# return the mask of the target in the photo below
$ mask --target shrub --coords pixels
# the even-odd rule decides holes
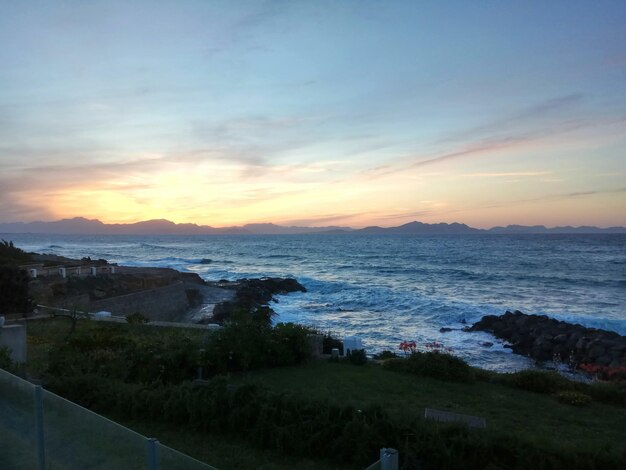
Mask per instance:
[[[146,383],[156,382],[167,383],[179,383],[192,377],[197,370],[199,345],[184,336],[184,332],[171,332],[166,336],[154,338],[138,335],[126,338],[115,325],[103,325],[88,332],[79,332],[64,343],[53,346],[49,352],[48,373],[57,376],[67,376],[85,374],[96,374],[112,379],[117,379],[125,382]]]
[[[304,362],[310,358],[311,354],[309,339],[310,329],[306,327],[292,323],[278,323],[271,331],[271,347],[269,353],[271,355],[267,363],[269,365],[283,366],[294,365]]]
[[[347,355],[347,359],[350,364],[357,365],[363,365],[367,363],[367,358],[366,353],[364,349],[359,349],[357,350],[350,350]]]
[[[599,383],[587,386],[584,391],[596,401],[619,406],[626,406],[626,383]]]
[[[7,241],[3,239],[0,242],[0,264],[20,264],[29,262],[31,259],[31,254],[28,253],[19,248],[15,247],[12,241]]]
[[[388,350],[383,350],[383,351],[379,353],[374,355],[373,358],[379,360],[384,360],[396,358],[398,357],[398,355],[392,351]]]
[[[134,312],[126,316],[126,321],[131,324],[142,324],[149,323],[150,320],[144,315],[142,313],[138,312]]]
[[[619,406],[626,406],[626,383],[622,382],[602,383],[589,384],[572,381],[554,372],[535,370],[528,370],[505,374],[475,369],[476,379],[485,382],[496,383],[513,388],[517,388],[538,393],[551,394],[568,391],[580,392],[591,397],[594,401]]]
[[[178,384],[195,376],[199,366],[203,368],[204,375],[211,376],[232,372],[241,372],[265,367],[292,366],[308,360],[311,354],[308,328],[290,323],[280,324],[273,328],[263,322],[252,320],[239,323],[231,323],[208,335],[205,343],[190,339],[184,330],[166,331],[159,335],[141,334],[142,329],[133,328],[134,334],[129,335],[122,325],[103,324],[86,331],[78,331],[64,342],[53,346],[49,352],[48,373],[59,376],[88,374],[95,374],[125,382],[148,384],[153,382]]]
[[[525,370],[509,374],[505,374],[504,379],[505,383],[521,389],[538,393],[550,394],[575,388],[573,383],[560,375],[554,372],[534,370]]]
[[[202,363],[210,373],[215,374],[238,371],[246,371],[265,367],[288,366],[299,364],[309,359],[311,354],[308,336],[311,332],[308,328],[290,323],[277,325],[273,328],[264,322],[251,320],[229,323],[209,337]]]
[[[592,399],[589,395],[576,391],[563,391],[557,393],[556,396],[557,400],[562,403],[567,404],[574,406],[585,406],[591,403]]]
[[[475,376],[473,370],[466,362],[459,358],[445,353],[435,352],[414,352],[405,359],[400,358],[387,360],[383,365],[386,369],[410,373],[416,375],[425,376],[445,381],[470,382],[474,380]]]

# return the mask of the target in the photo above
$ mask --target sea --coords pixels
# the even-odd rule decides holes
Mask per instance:
[[[415,341],[422,350],[427,343],[438,342],[472,364],[491,370],[510,371],[532,367],[531,360],[511,353],[505,344],[486,333],[462,331],[486,314],[502,314],[507,310],[518,310],[614,331],[626,336],[626,234],[570,234],[374,235],[310,234],[306,235],[106,236],[20,234],[0,234],[0,238],[9,239],[22,249],[74,258],[90,257],[130,266],[161,266],[195,273],[210,281],[271,276],[294,277],[307,288],[307,292],[279,295],[272,307],[277,312],[275,322],[293,322],[312,326],[341,337],[358,336],[369,354],[385,350],[398,351],[400,341]]]

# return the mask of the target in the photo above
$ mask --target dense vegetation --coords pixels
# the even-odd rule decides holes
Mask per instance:
[[[8,264],[13,265],[17,265],[27,263],[31,260],[31,254],[28,253],[19,248],[15,247],[12,241],[7,241],[3,239],[0,242],[0,265]]]
[[[291,366],[304,362],[310,357],[308,339],[309,329],[293,324],[279,324],[273,327],[264,322],[251,320],[246,322],[232,323],[212,333],[204,332],[203,337],[190,338],[185,329],[173,329],[166,334],[154,335],[143,335],[129,334],[125,324],[101,324],[96,328],[79,331],[65,340],[49,347],[45,372],[51,377],[69,377],[95,374],[106,379],[139,384],[177,384],[194,379],[200,366],[205,377],[269,367]]]
[[[474,371],[466,362],[461,359],[449,354],[438,352],[421,352],[415,351],[405,358],[393,358],[385,361],[384,365],[387,369],[396,371],[405,372],[421,376],[430,377],[446,381],[471,382],[475,379]]]

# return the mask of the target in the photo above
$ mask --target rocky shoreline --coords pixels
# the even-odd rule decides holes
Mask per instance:
[[[234,290],[234,294],[231,300],[228,300],[217,303],[213,309],[212,316],[200,321],[200,323],[216,323],[220,324],[237,314],[242,312],[252,314],[260,308],[264,307],[269,309],[265,312],[269,315],[273,314],[273,310],[269,307],[269,303],[275,299],[274,296],[280,294],[285,294],[293,292],[306,292],[306,288],[295,279],[291,278],[261,278],[257,279],[240,279],[234,282],[222,281],[215,283],[208,282],[207,285],[218,288]]]
[[[466,331],[484,331],[506,341],[514,353],[530,357],[538,361],[546,361],[556,359],[577,364],[592,364],[611,367],[619,367],[626,366],[626,337],[622,336],[617,333],[605,330],[585,327],[579,324],[573,324],[550,318],[544,315],[529,315],[516,310],[512,312],[508,311],[501,316],[487,315]]]
[[[28,285],[29,296],[38,304],[61,308],[77,308],[93,311],[106,310],[116,315],[126,316],[131,313],[140,313],[150,320],[192,323],[223,323],[236,314],[254,314],[261,311],[268,318],[274,313],[268,304],[275,299],[275,295],[293,292],[306,292],[306,288],[293,278],[272,278],[206,281],[197,274],[178,271],[170,268],[117,266],[104,260],[92,260],[88,258],[77,260],[56,256],[30,253],[31,263],[19,267],[25,271],[37,267],[40,275],[31,276]],[[96,274],[92,274],[90,266],[98,266]]]

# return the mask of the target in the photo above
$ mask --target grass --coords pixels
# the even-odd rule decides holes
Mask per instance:
[[[524,434],[529,439],[544,442],[550,440],[566,445],[600,447],[607,443],[622,444],[626,409],[596,403],[580,408],[558,402],[555,397],[511,388],[502,385],[479,382],[469,384],[447,382],[385,370],[378,365],[354,366],[348,364],[319,361],[298,367],[264,370],[249,373],[236,380],[259,384],[273,390],[293,394],[313,400],[323,400],[342,404],[349,403],[359,408],[374,404],[382,405],[390,414],[400,417],[410,415],[423,415],[425,406],[466,414],[485,417],[489,429],[504,432],[513,431]]]
[[[204,435],[189,431],[184,428],[176,428],[166,424],[131,421],[126,422],[120,421],[124,425],[140,433],[152,436],[156,436],[161,443],[218,468],[222,470],[246,470],[254,468],[260,470],[290,470],[294,469],[307,470],[332,470],[341,468],[323,461],[317,460],[291,458],[281,454],[251,447],[247,441],[235,438],[231,436],[226,437],[214,434]]]

